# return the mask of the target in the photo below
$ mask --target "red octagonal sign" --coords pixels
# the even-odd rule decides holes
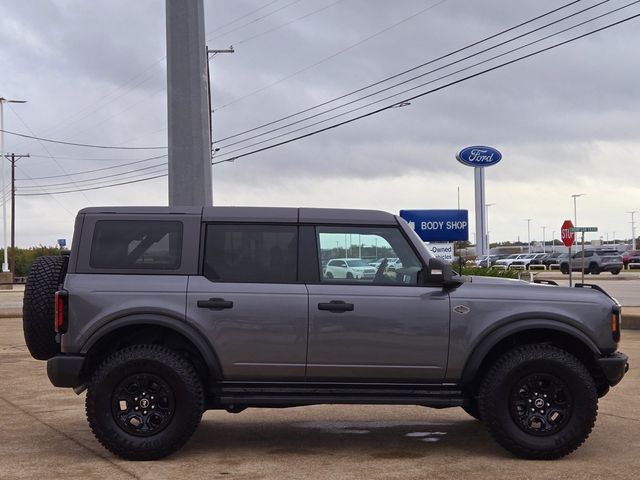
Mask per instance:
[[[575,240],[575,233],[570,231],[574,226],[571,220],[565,220],[561,227],[561,239],[565,246],[569,247],[573,245]]]

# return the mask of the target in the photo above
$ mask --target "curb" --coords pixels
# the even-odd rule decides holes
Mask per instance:
[[[0,310],[0,318],[22,318],[22,308],[7,308],[9,309],[4,309]]]

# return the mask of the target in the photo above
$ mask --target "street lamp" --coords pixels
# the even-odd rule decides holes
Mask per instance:
[[[555,231],[552,231],[552,252],[555,252]]]
[[[577,214],[576,201],[577,197],[583,196],[587,194],[582,193],[580,194],[572,194],[571,196],[573,197],[574,205],[574,226],[577,227],[578,225],[577,218]]]
[[[626,213],[632,214],[631,215],[631,223],[632,241],[632,245],[631,249],[634,250],[636,249],[636,241],[635,224],[634,215],[639,212],[637,211],[630,211]]]
[[[488,215],[489,207],[492,206],[496,205],[496,203],[487,203],[489,204],[485,204],[485,218],[486,234],[485,234],[487,250],[487,254],[491,253],[490,252],[489,232],[489,219]]]
[[[2,162],[0,165],[0,180],[3,196],[3,234],[4,256],[2,266],[2,271],[8,271],[8,251],[7,228],[6,200],[4,202],[4,194],[6,190],[6,184],[4,156],[4,133],[3,110],[3,105],[6,103],[26,103],[26,100],[17,100],[0,97],[0,159]]]
[[[524,219],[526,222],[527,220],[527,227],[528,237],[527,235],[528,243],[528,252],[530,255],[531,251],[530,230],[530,223],[532,219],[533,218]]]
[[[543,234],[543,253],[546,253],[546,247],[545,232],[547,227],[545,226],[541,226],[541,227]]]

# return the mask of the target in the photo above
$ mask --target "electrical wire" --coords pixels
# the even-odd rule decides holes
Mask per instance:
[[[517,29],[523,26],[543,18],[582,1],[583,0],[573,0],[573,1],[523,22],[453,51],[408,69],[342,95],[307,108],[303,110],[235,134],[215,140],[214,143],[220,143],[233,138],[270,126],[332,103],[399,77],[416,70],[457,54]]]
[[[230,101],[216,109],[219,110],[241,101],[298,75],[305,72],[354,48],[374,38],[379,36],[396,27],[450,0],[440,0],[435,3],[416,12],[404,18],[399,21],[380,30],[320,60],[314,63],[294,72],[258,89]]]
[[[636,14],[605,26],[541,49],[505,62],[440,86],[383,107],[347,120],[290,139],[226,159],[220,160],[216,162],[212,162],[212,165],[227,162],[231,162],[244,157],[268,150],[330,130],[383,112],[404,103],[407,103],[427,95],[461,83],[493,71],[551,50],[613,27],[640,17],[640,14]]]
[[[102,149],[127,150],[147,150],[166,149],[169,147],[163,146],[139,147],[111,146],[90,144],[69,142],[45,138],[6,130],[0,128],[0,132],[15,136],[51,143],[71,146],[91,148]]]
[[[412,96],[367,113],[352,118],[296,137],[229,158],[213,162],[212,165],[233,161],[251,155],[268,150],[342,126],[383,112],[390,109],[444,89],[461,83],[507,66],[549,51],[595,34],[638,18],[640,14],[636,14],[612,23],[529,53],[515,58],[440,86]],[[166,176],[166,173],[134,180],[96,187],[89,187],[84,190],[91,190],[135,183],[146,181]],[[72,193],[77,190],[68,190],[64,191],[55,192],[55,194]],[[41,195],[49,193],[32,193],[22,195]]]
[[[321,112],[287,124],[226,145],[220,145],[221,149],[244,143],[248,141],[301,123],[377,95],[467,60],[537,32],[603,4],[611,0],[605,0],[600,3],[569,15],[480,51],[411,78]],[[290,131],[253,144],[235,149],[229,152],[223,152],[223,155],[233,153],[294,133],[368,107],[400,95],[478,66],[545,40],[617,12],[640,2],[637,0],[628,4],[590,19],[505,52],[451,73],[383,98],[349,110],[340,114],[329,117],[317,122]]]

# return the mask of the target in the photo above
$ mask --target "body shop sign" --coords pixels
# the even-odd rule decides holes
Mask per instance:
[[[423,241],[428,242],[443,242],[464,241],[468,240],[468,210],[400,210],[400,216],[407,221]]]

